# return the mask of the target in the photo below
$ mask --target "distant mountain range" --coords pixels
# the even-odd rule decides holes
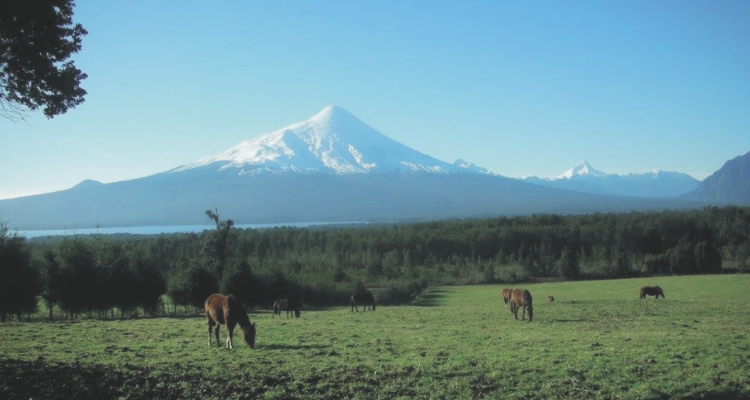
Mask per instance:
[[[342,108],[330,105],[310,119],[244,142],[219,154],[151,176],[106,184],[87,180],[70,189],[57,192],[0,201],[0,214],[14,227],[21,230],[130,226],[206,224],[205,210],[217,209],[222,217],[232,219],[237,223],[269,223],[426,220],[548,213],[567,214],[696,208],[707,204],[693,198],[674,198],[677,188],[655,197],[636,197],[562,189],[543,183],[509,178],[490,173],[486,169],[461,160],[452,164],[444,162],[405,146],[378,132]],[[573,182],[586,171],[591,176],[608,177],[585,164],[582,168],[572,170],[568,181]],[[658,173],[660,183],[665,173]]]
[[[583,192],[624,196],[645,197],[678,197],[694,190],[699,186],[700,181],[684,173],[655,170],[647,173],[622,175],[605,173],[594,169],[588,162],[584,161],[553,179],[533,177],[521,178],[527,182],[545,186]]]

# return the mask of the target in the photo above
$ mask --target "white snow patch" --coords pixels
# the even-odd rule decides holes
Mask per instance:
[[[219,164],[216,168],[226,170],[233,167],[237,169],[239,174],[250,174],[265,171],[298,171],[340,174],[388,172],[408,172],[423,171],[440,173],[453,172],[489,173],[484,169],[462,161],[461,165],[449,164],[419,152],[391,139],[372,128],[341,107],[335,106],[328,106],[308,120],[290,125],[284,128],[241,143],[226,151],[177,168],[169,172],[177,172]]]

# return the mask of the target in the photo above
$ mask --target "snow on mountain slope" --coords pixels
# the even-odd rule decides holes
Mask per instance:
[[[588,162],[584,160],[575,167],[571,169],[556,177],[556,179],[572,179],[575,177],[603,177],[607,175],[606,173],[597,170],[592,167]]]
[[[414,150],[391,139],[372,128],[341,107],[329,106],[310,119],[241,143],[230,149],[192,164],[182,166],[168,172],[180,172],[203,167],[208,167],[222,170],[235,169],[241,174],[255,174],[265,172],[319,172],[337,174],[408,172],[422,171],[440,173],[457,172],[488,173],[486,169],[464,162],[449,164]]]

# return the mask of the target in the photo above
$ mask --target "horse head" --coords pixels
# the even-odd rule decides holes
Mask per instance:
[[[244,327],[242,328],[244,341],[248,344],[250,348],[254,348],[256,334],[256,330],[255,323],[251,323],[248,327]]]

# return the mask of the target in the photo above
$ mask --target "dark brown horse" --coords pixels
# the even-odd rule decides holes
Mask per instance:
[[[302,302],[300,298],[295,296],[291,296],[287,301],[286,308],[287,313],[287,317],[291,317],[292,312],[296,318],[300,318],[300,313]]]
[[[239,324],[243,334],[244,341],[252,348],[254,348],[256,332],[255,323],[251,324],[244,307],[234,296],[230,295],[226,296],[219,294],[213,294],[206,299],[204,307],[208,322],[208,344],[211,345],[212,330],[215,326],[215,335],[218,347],[220,346],[219,337],[219,331],[220,325],[226,325],[228,332],[226,343],[226,349],[233,349],[233,332],[236,325]]]
[[[512,288],[504,288],[502,292],[502,294],[505,306],[507,307],[509,303],[513,290]]]
[[[664,300],[665,296],[663,290],[658,286],[645,286],[640,289],[640,299],[644,299],[647,295],[650,296],[654,296],[657,300],[661,295]]]
[[[357,293],[353,294],[350,298],[351,311],[358,311],[357,304],[363,305],[363,311],[366,311],[368,306],[369,306],[372,311],[375,311],[375,306],[376,308],[374,297],[371,292],[367,292],[363,293]]]
[[[280,317],[282,311],[287,310],[288,300],[289,299],[283,298],[285,299],[280,299],[275,301],[273,305],[273,313],[272,317],[278,314]]]
[[[518,308],[524,307],[523,308],[522,320],[525,320],[525,315],[528,308],[529,316],[529,322],[531,322],[533,318],[533,300],[531,295],[529,291],[524,289],[514,289],[510,300],[511,306],[511,312],[514,313],[516,321],[517,319]]]

